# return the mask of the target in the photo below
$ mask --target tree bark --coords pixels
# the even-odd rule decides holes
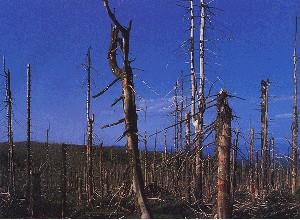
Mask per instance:
[[[147,205],[143,187],[144,185],[140,159],[139,159],[137,117],[135,99],[135,94],[133,80],[133,76],[132,69],[130,65],[129,54],[129,43],[130,37],[131,21],[128,28],[123,27],[116,18],[109,6],[107,0],[103,0],[106,10],[110,18],[114,24],[111,34],[111,46],[109,52],[109,60],[112,71],[116,77],[121,78],[122,82],[123,107],[125,118],[125,133],[123,133],[127,135],[127,146],[129,159],[131,167],[134,191],[136,195],[137,205],[139,208],[141,214],[141,218],[152,218],[150,213]],[[123,66],[121,70],[117,65],[116,50],[119,48],[119,46],[123,55]],[[118,41],[121,37],[122,42]]]
[[[230,197],[230,158],[231,136],[231,125],[232,111],[228,104],[227,95],[228,94],[224,91],[222,89],[218,95],[218,101],[217,105],[218,111],[216,129],[216,143],[218,163],[217,180],[217,218],[231,218],[232,214],[232,205]]]

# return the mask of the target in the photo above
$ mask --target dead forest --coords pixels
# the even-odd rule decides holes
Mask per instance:
[[[86,96],[86,129],[84,145],[63,144],[55,144],[51,142],[51,127],[45,129],[45,142],[32,142],[31,99],[35,95],[31,90],[32,69],[29,63],[23,71],[27,74],[26,91],[26,142],[14,142],[13,99],[10,70],[3,55],[3,76],[5,80],[6,136],[7,141],[0,144],[0,218],[7,218],[300,218],[300,200],[298,162],[298,89],[297,16],[295,22],[294,51],[291,51],[294,69],[289,76],[293,81],[292,120],[287,160],[277,157],[276,137],[271,136],[268,129],[269,119],[269,91],[273,84],[267,79],[261,79],[260,88],[256,95],[260,98],[261,130],[257,131],[252,128],[247,136],[247,151],[241,150],[241,139],[245,137],[245,133],[232,126],[232,120],[238,120],[230,104],[239,98],[222,88],[216,95],[205,82],[206,72],[206,32],[208,16],[213,10],[205,0],[183,0],[189,16],[188,38],[189,69],[184,70],[187,74],[190,86],[186,89],[180,80],[174,82],[173,108],[169,126],[149,133],[139,133],[138,124],[139,109],[137,105],[132,63],[131,52],[131,29],[135,27],[132,21],[120,21],[109,0],[100,0],[106,11],[106,16],[111,20],[110,35],[110,44],[92,50],[107,50],[107,59],[103,61],[108,64],[115,79],[100,91],[91,91],[91,71],[93,58],[90,47],[87,49],[83,69],[87,79],[85,83]],[[114,126],[123,126],[123,133],[119,134],[119,141],[125,141],[126,145],[121,147],[109,146],[103,142],[99,145],[94,144],[95,122],[100,115],[92,114],[91,105],[101,101],[102,95],[109,93],[111,88],[119,86],[120,96],[114,98],[110,107],[123,109],[123,113],[116,122],[108,121],[101,129],[109,129]],[[206,119],[207,111],[214,111],[214,119],[210,121]],[[213,149],[210,154],[203,153],[206,147]],[[255,139],[260,139],[260,145],[255,147]],[[172,131],[173,137],[167,136],[167,131]],[[164,141],[162,147],[158,143],[159,139]],[[173,145],[169,145],[167,140],[172,139]],[[154,146],[149,144],[150,140],[154,140]]]

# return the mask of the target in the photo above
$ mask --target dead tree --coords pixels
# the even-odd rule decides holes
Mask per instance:
[[[175,106],[174,115],[174,145],[174,149],[176,154],[178,151],[179,135],[178,122],[179,117],[178,116],[179,112],[178,95],[178,91],[179,83],[177,79],[175,86],[174,95],[174,108]]]
[[[49,182],[50,170],[50,166],[49,149],[49,140],[50,124],[49,126],[46,130],[46,168],[45,172],[46,174],[45,173],[46,179],[46,191],[47,191],[46,195],[48,195],[50,186],[49,188],[50,180]]]
[[[231,127],[232,111],[228,104],[228,95],[226,91],[222,90],[218,93],[217,108],[216,143],[218,163],[217,180],[217,218],[231,218],[232,212],[232,205],[230,195],[230,159],[231,137]]]
[[[297,53],[296,49],[297,43],[297,16],[296,19],[296,26],[294,44],[293,62],[294,66],[294,72],[293,77],[294,87],[293,108],[293,113],[292,134],[292,161],[291,165],[292,165],[291,169],[292,177],[292,186],[291,184],[292,193],[295,194],[297,187],[297,170],[298,162],[297,151],[298,145],[297,141],[298,137],[298,108],[297,104],[298,90],[298,78]]]
[[[185,194],[186,194],[185,196],[188,202],[190,200],[191,188],[191,168],[190,164],[191,164],[189,159],[190,157],[191,150],[190,148],[191,142],[190,135],[191,137],[190,130],[190,112],[186,113],[186,133],[185,137],[186,145],[185,152],[186,150],[185,170]]]
[[[255,189],[254,172],[254,130],[252,127],[250,130],[250,141],[249,158],[249,178],[250,192],[252,196],[252,199],[256,198],[255,197]]]
[[[27,63],[27,140],[26,144],[27,150],[27,195],[28,213],[29,217],[33,217],[33,204],[32,185],[32,161],[31,142],[31,65]]]
[[[188,152],[190,152],[191,139],[190,138],[190,120],[191,116],[189,111],[187,114],[186,112],[186,118],[185,116],[186,122],[186,132],[185,136],[186,146],[185,150]]]
[[[275,143],[274,138],[273,136],[270,140],[270,149],[271,153],[270,158],[271,159],[270,164],[271,171],[270,174],[270,182],[273,189],[275,189],[275,180],[276,182],[275,177]]]
[[[90,102],[91,94],[91,66],[90,47],[87,52],[86,58],[87,66],[87,93],[86,102],[87,130],[87,134],[86,155],[86,170],[87,174],[86,175],[87,179],[86,183],[87,199],[87,204],[90,208],[92,206],[93,194],[93,163],[92,159],[93,137],[93,131],[94,115],[91,116],[90,110],[91,106],[91,100]]]
[[[155,134],[154,149],[153,157],[152,168],[152,182],[156,183],[157,185],[157,169],[156,171],[157,165],[156,166],[157,162],[157,140],[158,136],[157,129]]]
[[[109,51],[108,56],[110,66],[113,72],[117,79],[121,79],[122,83],[122,93],[123,107],[125,118],[125,131],[123,136],[127,135],[127,149],[131,168],[132,172],[132,178],[134,191],[136,195],[137,206],[139,209],[141,214],[141,218],[150,218],[151,216],[149,210],[147,206],[146,198],[144,192],[143,186],[144,186],[138,147],[138,138],[137,117],[135,99],[135,93],[133,81],[133,75],[131,66],[131,62],[129,59],[129,47],[131,24],[132,24],[131,20],[128,27],[122,26],[116,18],[114,13],[111,10],[108,4],[108,0],[103,0],[106,10],[113,24],[114,24],[111,31],[111,42]],[[119,48],[123,55],[123,66],[124,67],[120,68],[117,63],[117,57],[116,52]]]
[[[145,131],[144,138],[144,186],[145,188],[148,184],[148,159],[147,161],[148,156],[147,141],[147,134]]]
[[[195,52],[194,45],[195,20],[194,11],[194,1],[190,0],[190,61],[191,83],[192,94],[191,97],[191,108],[192,122],[194,126],[196,135],[195,148],[195,170],[193,179],[194,189],[194,195],[197,200],[202,200],[202,187],[202,152],[203,128],[205,107],[204,84],[205,75],[204,74],[204,48],[205,18],[205,9],[206,5],[204,0],[201,0],[201,4],[200,6],[201,10],[200,29],[200,77],[198,110],[198,114],[196,114],[196,108],[195,103],[197,86],[196,82],[195,61],[194,50]]]
[[[260,186],[259,169],[260,171],[259,166],[259,155],[258,151],[256,151],[256,155],[255,168],[255,181],[254,179],[255,183],[254,182],[255,190],[255,198],[259,198],[258,197],[260,193]]]
[[[261,83],[261,140],[262,160],[261,166],[262,184],[262,190],[263,196],[265,196],[268,190],[268,158],[268,146],[267,142],[268,138],[268,116],[267,118],[268,112],[268,93],[269,81],[267,80],[262,80]]]
[[[12,102],[11,83],[10,72],[9,70],[5,71],[5,59],[3,56],[4,69],[6,81],[6,96],[7,116],[7,129],[8,146],[9,150],[8,155],[8,168],[9,172],[8,191],[11,196],[14,196],[15,190],[15,160],[14,156],[15,154],[13,138],[12,121]]]

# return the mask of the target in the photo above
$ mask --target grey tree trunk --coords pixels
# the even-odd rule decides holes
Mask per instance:
[[[3,70],[5,71],[6,85],[6,94],[7,114],[7,134],[9,151],[8,156],[8,167],[9,173],[8,190],[9,194],[13,197],[15,193],[15,162],[14,155],[15,155],[13,138],[12,121],[12,102],[11,83],[10,72],[8,69],[7,71]]]
[[[293,57],[294,71],[293,79],[294,83],[294,87],[293,108],[293,113],[292,134],[292,165],[291,169],[292,175],[292,183],[291,187],[292,189],[292,193],[295,194],[298,185],[297,182],[297,173],[298,159],[297,155],[298,141],[298,108],[297,104],[298,90],[298,76],[297,55],[296,47],[297,43],[297,16],[296,18],[296,23],[295,40],[295,44]]]
[[[92,159],[93,145],[93,131],[94,115],[91,116],[90,110],[91,102],[91,66],[90,47],[87,52],[87,57],[86,55],[87,63],[87,93],[86,102],[87,130],[87,135],[86,156],[86,172],[87,179],[86,183],[87,197],[87,203],[88,207],[92,207],[93,195],[93,163]]]
[[[30,64],[27,64],[27,140],[26,144],[27,150],[27,197],[28,211],[28,215],[31,219],[33,216],[33,204],[32,185],[32,161],[31,142],[31,68]]]

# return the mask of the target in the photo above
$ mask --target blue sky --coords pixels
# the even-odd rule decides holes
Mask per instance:
[[[51,123],[51,132],[50,137],[52,142],[82,143],[85,129],[85,73],[81,66],[84,61],[87,48],[92,47],[92,93],[96,93],[114,79],[106,60],[110,31],[110,22],[100,0],[54,0],[50,1],[34,0],[0,0],[0,54],[6,56],[7,66],[11,71],[14,102],[14,131],[15,140],[25,140],[26,74],[26,63],[32,63],[32,135],[34,140],[44,140],[46,127]],[[295,16],[300,14],[300,4],[298,0],[281,1],[261,0],[214,0],[209,4],[215,8],[207,33],[206,68],[207,86],[217,80],[212,92],[217,93],[220,88],[225,88],[232,94],[243,98],[246,100],[231,99],[230,103],[235,113],[239,118],[233,122],[234,127],[239,127],[247,139],[250,123],[255,129],[259,138],[260,124],[259,104],[260,80],[269,78],[271,82],[270,89],[270,134],[274,136],[278,147],[284,152],[288,146],[285,138],[290,138],[290,130],[292,106],[292,59],[294,24]],[[144,109],[147,104],[147,118],[142,110],[139,114],[139,132],[151,134],[173,123],[173,119],[168,115],[172,101],[174,83],[182,70],[186,76],[189,70],[187,47],[180,46],[188,37],[188,11],[175,3],[188,6],[185,1],[161,0],[110,0],[110,4],[122,24],[128,24],[129,20],[134,20],[131,35],[131,58],[137,58],[133,64],[135,77],[138,107]],[[92,110],[95,114],[96,144],[103,140],[105,144],[112,144],[122,134],[123,126],[102,130],[99,126],[114,122],[122,117],[121,104],[111,109],[110,105],[121,93],[120,85],[115,85],[108,93],[93,101]],[[5,141],[5,111],[1,111],[1,140]],[[215,114],[214,110],[206,114],[206,123],[212,122]],[[185,84],[185,92],[189,96],[190,85],[186,77]],[[4,82],[1,78],[1,94],[4,101]],[[168,143],[172,143],[172,130],[168,136]],[[161,136],[159,143],[164,143]],[[257,149],[260,143],[257,139]]]

